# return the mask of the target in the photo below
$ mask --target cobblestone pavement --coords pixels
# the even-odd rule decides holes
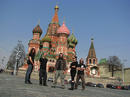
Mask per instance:
[[[24,84],[24,78],[16,76],[8,75],[10,74],[6,74],[2,73],[4,74],[0,74],[0,97],[130,97],[130,91],[126,90],[118,90],[110,89],[104,88],[106,89],[101,88],[87,87],[86,86],[86,90],[82,91],[80,85],[78,89],[73,91],[67,89],[71,86],[67,84],[65,89],[57,88],[51,88],[52,83],[50,82],[48,82],[48,87],[43,86],[39,86],[38,81],[39,80],[32,80],[33,84],[32,85],[26,84]]]

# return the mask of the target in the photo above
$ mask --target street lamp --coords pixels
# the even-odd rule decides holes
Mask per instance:
[[[15,67],[14,65],[14,70],[13,74],[16,75],[17,75],[18,69],[18,64],[22,56],[22,55],[24,52],[21,47],[22,43],[22,41],[18,40],[18,43],[15,50],[16,54],[15,59],[16,57]]]
[[[1,68],[4,69],[5,69],[4,62],[6,57],[4,56],[2,59],[2,64]]]
[[[16,60],[14,70],[14,75],[18,74],[17,73],[18,66],[18,62],[20,59],[21,55],[19,54],[23,51],[17,50],[16,56]]]
[[[124,78],[124,74],[125,62],[128,60],[123,60],[122,69],[122,80],[124,84],[125,79]]]

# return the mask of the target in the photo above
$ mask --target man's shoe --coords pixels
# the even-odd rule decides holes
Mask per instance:
[[[28,81],[28,84],[32,84],[32,82],[30,81]]]
[[[62,86],[61,89],[65,89],[65,86]]]
[[[49,86],[46,84],[42,85],[45,86]]]
[[[56,86],[51,86],[52,88],[56,88]]]
[[[65,89],[65,87],[61,87],[61,89]]]
[[[74,90],[74,88],[69,88],[69,90]]]
[[[77,87],[74,88],[77,89]]]
[[[42,84],[38,84],[41,86],[42,86]]]

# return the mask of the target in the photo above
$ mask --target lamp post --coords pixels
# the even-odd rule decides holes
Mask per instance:
[[[4,56],[2,59],[2,67],[0,68],[5,69],[4,62],[6,57]]]
[[[24,51],[22,49],[22,41],[19,41],[18,39],[18,43],[15,50],[16,52],[15,58],[16,62],[15,63],[14,70],[13,74],[16,75],[17,75],[18,70],[18,66],[19,62],[22,57],[22,56],[24,53]]]
[[[12,74],[16,75],[17,74],[18,62],[20,58],[21,54],[20,56],[21,51],[19,50],[17,50],[16,56],[16,60],[14,69],[14,73]]]
[[[122,80],[124,84],[125,79],[124,78],[124,74],[125,62],[128,60],[123,60],[122,69]]]

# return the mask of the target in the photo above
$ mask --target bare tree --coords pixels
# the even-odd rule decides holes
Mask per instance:
[[[18,64],[17,68],[21,67],[24,63],[25,55],[25,49],[22,43],[22,41],[18,41],[18,44],[17,45],[13,50],[9,58],[8,64],[7,65],[7,69],[14,69],[16,61],[17,62],[18,62],[17,66]]]
[[[3,71],[6,67],[5,61],[6,57],[4,56],[1,61],[0,65],[0,69],[3,69]]]
[[[114,75],[114,71],[121,70],[122,68],[122,64],[120,59],[116,56],[110,56],[107,61],[107,63],[109,66],[109,72],[112,72],[112,78]]]

